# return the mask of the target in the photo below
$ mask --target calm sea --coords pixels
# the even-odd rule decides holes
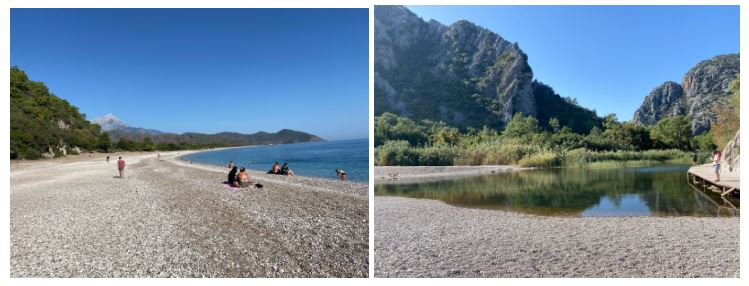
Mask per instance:
[[[195,153],[183,157],[185,160],[214,165],[226,165],[231,159],[238,166],[254,170],[267,171],[271,169],[275,161],[281,164],[288,161],[290,169],[297,175],[304,176],[337,179],[335,168],[346,170],[347,180],[368,183],[368,139],[355,139],[350,140],[315,142],[275,145],[256,146]]]

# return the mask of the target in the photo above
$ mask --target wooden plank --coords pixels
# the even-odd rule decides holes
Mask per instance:
[[[701,182],[706,185],[708,183],[717,187],[722,190],[733,188],[736,190],[740,189],[739,177],[737,173],[732,174],[726,173],[721,173],[721,181],[715,181],[715,175],[711,164],[706,164],[704,165],[694,166],[689,169],[688,172],[693,177],[695,182],[698,177]]]
[[[735,188],[731,188],[726,191],[722,193],[721,192],[721,197],[722,197],[730,193],[735,190]]]

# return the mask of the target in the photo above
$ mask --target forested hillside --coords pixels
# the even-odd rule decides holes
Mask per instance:
[[[12,159],[34,159],[74,151],[79,148],[89,150],[97,148],[99,142],[100,132],[99,127],[88,122],[83,114],[74,106],[50,92],[44,83],[30,80],[25,72],[16,67],[12,67],[10,73],[10,151]]]
[[[324,140],[319,137],[308,133],[287,129],[275,133],[261,132],[246,134],[231,132],[225,132],[214,134],[205,134],[192,132],[180,134],[167,133],[149,129],[131,127],[120,121],[116,124],[103,120],[96,120],[96,124],[88,121],[85,115],[67,101],[51,93],[44,83],[30,80],[25,72],[17,67],[12,67],[10,86],[11,97],[10,108],[10,159],[28,159],[51,158],[84,151],[95,151],[108,152],[113,150],[128,151],[144,151],[198,149],[216,147],[273,144],[283,144]],[[117,119],[110,115],[107,119],[111,121]],[[106,126],[103,131],[101,126]]]

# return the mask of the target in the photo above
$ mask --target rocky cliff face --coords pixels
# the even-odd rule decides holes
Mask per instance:
[[[633,120],[636,124],[647,125],[652,125],[660,119],[676,115],[686,115],[691,117],[693,133],[698,134],[708,131],[712,122],[716,118],[713,110],[717,105],[724,104],[731,95],[728,89],[731,82],[735,79],[739,72],[740,54],[730,54],[717,56],[699,63],[687,72],[679,86],[672,82],[665,83],[654,90],[645,99],[644,103],[635,113]]]
[[[499,125],[517,112],[535,115],[536,107],[532,89],[533,75],[526,56],[516,43],[510,43],[495,33],[466,21],[460,21],[448,26],[432,21],[426,22],[402,6],[375,6],[375,110],[377,114],[392,112],[418,119],[440,120],[459,126]]]
[[[685,101],[684,92],[680,84],[672,81],[669,81],[660,85],[651,91],[645,98],[643,103],[634,114],[634,122],[641,125],[653,125],[662,118],[667,117],[684,114],[685,108]]]
[[[730,84],[740,72],[740,61],[738,53],[729,55],[721,55],[699,63],[694,67],[688,71],[683,80],[682,86],[685,90],[687,114],[692,120],[692,126],[695,133],[702,133],[708,130],[711,124],[715,119],[714,107],[720,104],[726,104],[727,100],[731,95],[728,89]]]
[[[736,133],[733,139],[727,143],[725,147],[722,152],[722,159],[726,164],[727,168],[721,168],[721,173],[740,174],[740,130],[736,132]]]

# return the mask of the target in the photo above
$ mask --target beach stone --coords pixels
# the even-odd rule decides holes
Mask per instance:
[[[364,184],[314,178],[277,176],[251,172],[251,180],[264,184],[264,188],[230,189],[221,184],[229,170],[220,167],[186,163],[176,158],[176,153],[161,153],[161,161],[155,154],[124,157],[127,162],[126,177],[120,180],[113,164],[106,163],[102,154],[76,161],[67,161],[61,164],[41,161],[23,165],[11,170],[10,211],[11,240],[10,277],[367,277],[369,268],[368,186]],[[179,151],[183,156],[191,152]]]
[[[375,225],[375,277],[739,277],[739,218],[688,217],[544,217],[503,211],[461,208],[432,200],[377,196],[374,201]]]

